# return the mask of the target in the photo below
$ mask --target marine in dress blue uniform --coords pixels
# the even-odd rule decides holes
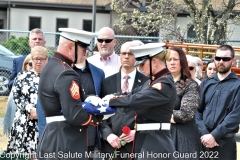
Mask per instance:
[[[44,68],[41,74],[41,77],[39,85],[39,96],[43,111],[46,117],[47,123],[39,143],[37,152],[38,156],[38,159],[88,159],[86,155],[87,147],[87,126],[91,125],[95,126],[100,124],[102,116],[97,116],[87,113],[83,108],[81,99],[85,99],[84,94],[81,88],[79,76],[73,69],[74,59],[77,60],[77,53],[78,49],[87,50],[92,38],[94,38],[95,34],[88,32],[70,28],[61,28],[58,30],[62,31],[58,50],[53,56],[49,62]],[[66,51],[68,53],[61,53],[62,50]],[[73,55],[75,49],[75,59]]]
[[[148,76],[151,79],[144,83],[144,85],[140,87],[135,89],[131,92],[125,96],[116,97],[109,100],[109,106],[113,107],[122,108],[132,108],[136,112],[135,121],[136,136],[135,141],[135,145],[134,152],[139,155],[135,155],[134,159],[142,159],[147,160],[158,159],[174,159],[173,154],[175,150],[173,142],[171,138],[170,127],[170,120],[173,110],[175,104],[176,94],[176,90],[171,75],[168,70],[165,66],[165,61],[167,53],[162,47],[162,44],[158,43],[153,43],[151,44],[147,44],[143,46],[135,47],[130,48],[130,51],[134,53],[138,65],[144,65],[145,61],[149,61],[150,66],[149,67],[150,71]],[[156,63],[161,60],[161,68],[156,70],[152,66]],[[162,59],[156,58],[159,54],[163,54]],[[157,154],[159,156],[153,156]]]

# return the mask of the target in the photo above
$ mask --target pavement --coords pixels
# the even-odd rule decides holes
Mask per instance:
[[[4,118],[1,118],[0,116],[0,126],[3,126],[3,122]]]

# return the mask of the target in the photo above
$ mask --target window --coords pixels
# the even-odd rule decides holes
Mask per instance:
[[[29,22],[29,29],[30,31],[35,28],[41,28],[41,18],[39,17],[30,17]]]
[[[187,37],[190,38],[196,38],[196,33],[193,29],[195,28],[193,27],[195,26],[191,25],[188,30],[188,32]]]
[[[56,21],[56,32],[60,32],[58,30],[58,28],[68,28],[68,19],[62,19],[58,18]],[[55,41],[56,43],[55,42],[56,46],[59,44],[59,39],[60,35],[56,35]]]
[[[4,24],[4,20],[2,19],[0,19],[0,29],[5,29],[3,28]]]
[[[92,28],[92,20],[83,20],[83,30],[91,32]]]

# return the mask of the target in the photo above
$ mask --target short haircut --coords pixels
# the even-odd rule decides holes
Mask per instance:
[[[45,40],[45,36],[44,32],[40,29],[38,28],[33,29],[31,30],[29,35],[29,39],[32,39],[30,38],[33,32],[34,33],[41,34],[39,33],[43,34],[44,41]]]
[[[235,56],[235,52],[233,48],[231,47],[233,46],[228,45],[224,44],[226,45],[221,45],[216,51],[217,53],[218,50],[225,51],[230,50],[231,54],[231,57],[234,58]],[[216,56],[216,53],[215,54]]]
[[[39,46],[33,46],[35,47],[31,48],[31,58],[33,58],[34,54],[37,52],[41,52],[45,53],[47,59],[49,55],[48,52],[48,51],[45,47]]]

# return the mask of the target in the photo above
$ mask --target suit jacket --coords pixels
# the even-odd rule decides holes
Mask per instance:
[[[132,129],[134,129],[134,122],[135,112],[130,108],[117,108],[117,111],[114,116],[106,120],[101,124],[100,129],[102,136],[103,140],[102,145],[102,151],[104,152],[113,153],[114,149],[107,141],[106,139],[108,135],[112,133],[118,136],[122,135],[122,128],[123,126],[127,126],[131,128]],[[119,72],[107,78],[103,81],[102,92],[102,96],[103,96],[114,93],[121,92],[121,72]],[[137,71],[132,89],[136,88],[144,84],[148,79],[148,77],[144,76],[144,75]],[[128,143],[124,146],[130,154],[132,151],[132,144],[134,143]]]
[[[9,91],[10,90],[11,90],[14,80],[18,73],[22,71],[22,69],[23,63],[27,55],[23,55],[25,56],[18,57],[13,59],[13,65],[12,72],[10,76],[10,80],[8,84]]]
[[[96,95],[100,96],[101,94],[101,86],[103,81],[105,77],[105,75],[102,69],[99,68],[90,63],[89,64],[88,62],[91,73],[94,83],[96,94]]]
[[[96,94],[100,96],[101,94],[101,86],[102,82],[105,77],[103,70],[102,70],[99,68],[95,66],[90,63],[89,64],[88,62],[89,66],[92,76],[94,83]],[[39,137],[40,137],[43,131],[45,126],[46,126],[46,119],[41,107],[40,102],[41,101],[37,101],[37,106],[35,107],[37,107],[38,123],[39,133]]]

